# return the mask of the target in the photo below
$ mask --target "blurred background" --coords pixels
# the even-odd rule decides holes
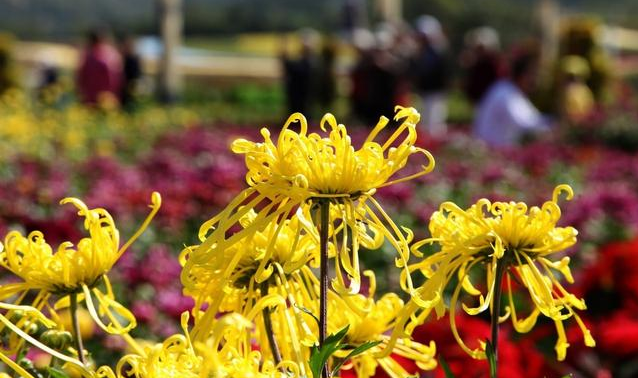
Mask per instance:
[[[638,2],[631,0],[470,0],[215,0],[76,0],[7,0],[0,2],[0,232],[42,230],[50,244],[79,240],[83,234],[74,210],[57,205],[62,197],[79,196],[91,207],[104,207],[114,215],[123,239],[131,235],[145,215],[152,190],[160,191],[165,203],[149,231],[124,256],[113,273],[120,299],[133,310],[140,324],[134,336],[157,340],[179,331],[179,315],[193,304],[181,294],[177,255],[184,245],[195,244],[198,226],[226,205],[245,185],[243,160],[229,152],[229,142],[240,135],[257,140],[262,125],[276,130],[292,112],[302,111],[314,126],[327,111],[347,126],[355,141],[362,141],[381,116],[392,116],[394,105],[413,106],[420,111],[419,144],[432,152],[438,164],[434,172],[418,180],[385,188],[378,193],[396,222],[414,229],[417,238],[428,237],[427,222],[440,203],[450,200],[465,208],[479,198],[522,201],[538,205],[549,199],[555,184],[570,183],[577,195],[564,205],[561,223],[579,229],[579,243],[569,251],[576,283],[568,288],[586,301],[589,307],[584,317],[598,343],[595,349],[585,348],[575,322],[568,331],[571,346],[566,361],[555,362],[553,322],[542,321],[530,334],[520,335],[506,327],[500,346],[503,377],[638,377],[638,179],[638,75]],[[436,340],[438,351],[460,377],[488,377],[486,364],[473,362],[455,345],[446,317],[417,329],[419,341]],[[365,266],[376,270],[381,291],[399,290],[393,251],[389,248],[364,254]],[[93,328],[87,319],[85,338],[99,363],[113,363],[124,345]],[[485,339],[489,333],[489,318],[458,316],[458,327],[467,339]],[[440,369],[422,376],[443,377]],[[33,355],[34,362],[47,363],[44,356]],[[407,169],[417,170],[421,162],[413,161]]]

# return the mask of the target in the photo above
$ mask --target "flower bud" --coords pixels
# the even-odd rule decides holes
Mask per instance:
[[[26,321],[23,325],[22,328],[28,335],[33,336],[37,334],[39,330],[39,325],[35,322],[30,321]]]
[[[54,349],[59,350],[63,350],[72,343],[73,339],[71,333],[66,331],[52,330],[48,330],[43,333],[41,337],[41,341],[46,345]]]

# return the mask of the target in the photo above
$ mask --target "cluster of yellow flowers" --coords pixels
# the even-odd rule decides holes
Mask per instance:
[[[154,192],[150,214],[130,240],[120,247],[119,233],[110,215],[103,209],[90,209],[78,199],[63,199],[77,208],[90,235],[74,245],[65,241],[54,252],[37,230],[25,236],[15,231],[6,236],[0,252],[0,264],[20,280],[0,286],[1,325],[10,336],[0,352],[0,359],[24,378],[33,375],[10,357],[24,348],[26,343],[50,354],[63,363],[65,369],[86,377],[229,377],[298,377],[317,378],[316,353],[323,354],[332,371],[351,370],[359,378],[373,377],[379,368],[394,378],[410,375],[391,355],[411,359],[422,371],[437,367],[434,342],[425,345],[410,339],[413,329],[426,321],[433,309],[438,317],[449,311],[452,332],[462,347],[474,358],[486,358],[485,342],[479,349],[471,350],[457,333],[454,314],[462,292],[473,298],[473,304],[462,307],[471,316],[489,309],[497,324],[511,317],[515,330],[528,333],[541,313],[555,322],[558,335],[556,349],[559,361],[565,357],[567,346],[563,322],[573,317],[583,331],[586,346],[596,344],[576,312],[585,308],[584,302],[567,291],[558,280],[556,272],[572,283],[568,256],[554,262],[551,257],[576,243],[576,229],[556,226],[561,214],[558,200],[561,193],[573,196],[570,186],[558,185],[551,200],[539,207],[481,199],[466,211],[447,201],[432,216],[429,226],[431,237],[414,243],[412,230],[397,226],[373,197],[377,189],[425,175],[435,167],[431,153],[415,145],[419,115],[414,109],[398,107],[393,121],[383,117],[357,150],[346,130],[332,115],[326,115],[319,124],[326,136],[308,132],[308,124],[302,114],[291,115],[274,143],[267,128],[262,130],[263,143],[238,139],[231,145],[234,152],[245,155],[248,186],[224,210],[201,226],[198,245],[186,247],[181,254],[183,292],[195,300],[190,328],[188,312],[182,315],[183,332],[155,345],[144,347],[129,335],[136,323],[132,314],[115,299],[107,273],[159,210],[161,198]],[[107,333],[123,336],[134,352],[123,357],[114,369],[106,366],[92,369],[77,328],[73,328],[73,345],[56,312],[69,306],[75,325],[78,303],[84,302],[93,320]],[[409,298],[406,304],[395,292],[375,298],[376,282],[374,272],[360,268],[359,253],[380,248],[386,242],[397,251],[396,266],[402,269],[401,284]],[[513,299],[512,280],[529,292],[533,311],[526,318],[518,318]],[[420,171],[398,174],[412,156],[426,158]],[[329,351],[321,349],[328,340],[325,335],[342,333],[341,344]],[[508,307],[500,314],[502,280],[506,279]],[[59,332],[56,340],[33,331],[34,326]],[[438,244],[441,250],[427,256],[419,250],[426,244]],[[331,261],[334,267],[331,289],[324,288]],[[471,281],[485,276],[484,293]],[[447,286],[455,286],[449,302],[443,297]],[[411,277],[417,273],[425,278],[419,287]],[[330,374],[328,368],[320,368],[322,377]],[[391,124],[394,130],[385,134],[384,129]]]
[[[145,107],[133,113],[123,112],[105,102],[96,110],[75,103],[67,106],[54,107],[37,103],[30,99],[28,94],[18,89],[11,89],[0,95],[0,158],[5,159],[19,153],[45,158],[62,155],[74,159],[81,159],[96,153],[105,156],[110,156],[118,149],[133,148],[129,146],[115,145],[115,139],[122,143],[126,140],[123,136],[133,130],[140,137],[134,138],[147,144],[162,132],[177,125],[192,125],[200,121],[201,117],[197,112],[187,108],[177,107],[164,108],[156,106]],[[59,93],[69,93],[60,88]]]

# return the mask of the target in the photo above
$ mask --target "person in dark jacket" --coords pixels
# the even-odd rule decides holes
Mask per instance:
[[[139,81],[142,75],[142,70],[140,57],[135,51],[133,38],[127,36],[122,40],[121,47],[121,51],[123,62],[123,70],[120,100],[123,107],[127,109],[134,107],[137,98],[138,92]]]
[[[450,74],[447,40],[439,23],[434,17],[426,15],[420,17],[416,23],[417,37],[420,47],[413,62],[414,82],[416,92],[420,95],[422,102],[422,114],[421,123],[429,134],[435,136],[440,136],[446,133],[447,129],[446,121],[447,115],[447,92]]]
[[[498,80],[502,78],[507,74],[507,70],[500,52],[500,46],[498,33],[492,27],[481,27],[468,32],[465,37],[465,49],[461,55],[461,65],[464,69],[465,73],[463,81],[463,89],[466,96],[472,104],[478,105],[489,88]]]
[[[283,71],[284,89],[289,113],[300,112],[305,114],[311,111],[314,80],[313,74],[316,72],[317,66],[315,52],[316,33],[311,31],[305,31],[302,35],[302,45],[300,55],[297,59],[290,57],[286,39],[284,39],[280,57]]]

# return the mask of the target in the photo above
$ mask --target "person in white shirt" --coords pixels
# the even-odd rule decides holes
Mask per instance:
[[[512,62],[510,78],[497,81],[490,88],[481,101],[476,111],[473,128],[474,135],[493,146],[509,146],[516,145],[526,135],[550,130],[550,121],[538,111],[525,94],[530,92],[535,87],[538,61],[536,54],[529,52],[519,54]]]

